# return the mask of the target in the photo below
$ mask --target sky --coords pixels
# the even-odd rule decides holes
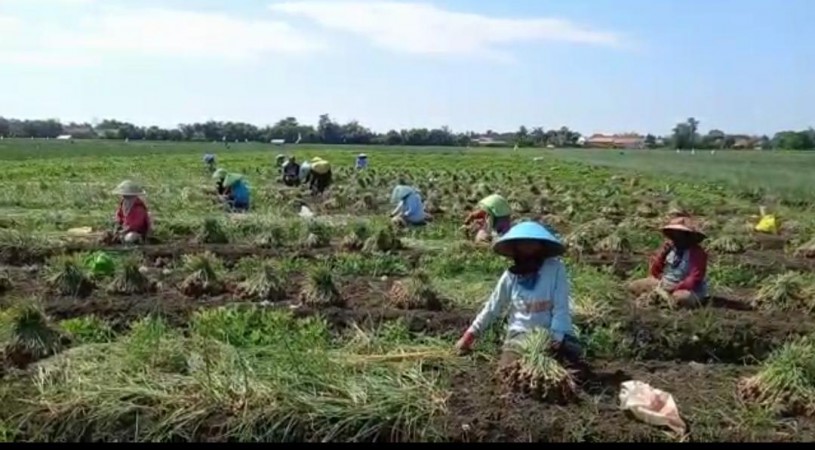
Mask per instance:
[[[668,134],[676,123],[692,116],[701,121],[701,132],[713,128],[735,133],[763,134],[815,126],[815,4],[810,0],[453,0],[442,1],[300,0],[0,0],[0,116],[19,118],[57,118],[63,121],[90,121],[111,118],[164,127],[205,120],[232,120],[267,125],[290,115],[312,125],[323,112],[340,122],[355,120],[375,130],[447,126],[457,131],[516,131],[519,126],[553,128],[567,126],[584,134],[630,132]]]

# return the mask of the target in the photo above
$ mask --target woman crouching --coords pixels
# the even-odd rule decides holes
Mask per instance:
[[[655,292],[664,297],[676,306],[687,307],[699,306],[708,297],[706,276],[708,256],[700,244],[706,237],[697,227],[688,216],[679,216],[673,218],[662,228],[662,232],[666,238],[660,249],[651,258],[648,278],[633,281],[628,287],[632,294],[639,296]]]
[[[476,338],[488,328],[508,305],[509,309],[508,328],[501,359],[502,367],[516,360],[519,356],[514,348],[519,339],[534,329],[544,329],[549,333],[553,343],[551,349],[555,356],[573,367],[585,369],[581,347],[574,335],[570,306],[569,282],[566,267],[559,257],[564,251],[564,244],[543,226],[535,222],[527,221],[515,225],[492,246],[495,252],[512,260],[514,264],[502,275],[489,299],[470,327],[456,344],[457,351],[464,353],[470,350]]]
[[[110,240],[123,243],[131,244],[142,243],[147,237],[151,228],[151,223],[147,207],[140,197],[145,194],[144,190],[137,184],[129,180],[121,182],[112,193],[120,196],[119,204],[115,214],[116,227]]]

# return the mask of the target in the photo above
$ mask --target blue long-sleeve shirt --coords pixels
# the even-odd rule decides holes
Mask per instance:
[[[424,205],[420,195],[415,192],[413,192],[401,201],[398,205],[394,213],[400,213],[409,223],[416,224],[422,223],[425,219]]]
[[[487,329],[509,304],[508,332],[526,333],[538,327],[550,331],[553,340],[561,342],[565,336],[574,334],[570,308],[569,282],[565,266],[560,258],[547,258],[539,270],[538,281],[532,290],[522,287],[516,280],[516,276],[505,270],[489,299],[473,322],[468,331],[476,335]]]
[[[244,180],[237,180],[229,189],[229,198],[237,204],[242,205],[249,205],[250,195],[249,189]]]

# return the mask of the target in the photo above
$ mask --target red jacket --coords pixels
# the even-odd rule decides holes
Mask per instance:
[[[690,267],[688,276],[674,287],[675,290],[686,290],[693,291],[701,282],[705,280],[708,256],[705,250],[701,247],[697,245],[689,248],[689,263]],[[653,278],[660,279],[664,271],[666,258],[673,248],[673,244],[667,240],[652,257],[650,263],[649,273]]]
[[[145,203],[140,199],[136,199],[127,215],[124,214],[123,205],[124,200],[121,200],[116,212],[116,220],[125,232],[136,232],[145,237],[149,233],[151,226],[149,215]]]

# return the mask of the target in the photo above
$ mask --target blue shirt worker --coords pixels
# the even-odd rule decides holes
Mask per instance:
[[[488,300],[471,325],[455,346],[460,353],[468,352],[476,339],[508,308],[509,312],[507,331],[501,361],[502,366],[518,359],[515,343],[527,333],[535,329],[544,329],[549,333],[553,343],[551,351],[558,358],[579,367],[583,365],[582,350],[574,334],[570,306],[570,290],[567,270],[560,256],[566,250],[562,242],[544,226],[534,221],[525,221],[516,225],[494,243],[493,248],[495,252],[512,260],[514,264],[503,273]]]
[[[360,170],[365,169],[368,165],[368,159],[366,154],[362,153],[362,154],[357,155],[355,169]]]
[[[216,158],[214,154],[212,154],[208,153],[203,156],[203,161],[207,168],[210,172],[214,172],[216,169]]]
[[[424,207],[421,196],[414,188],[404,185],[398,185],[392,190],[391,203],[396,204],[396,208],[391,212],[392,221],[395,225],[400,227],[415,226],[420,226],[425,224],[426,216],[425,217]]]
[[[248,211],[250,203],[250,193],[249,188],[243,176],[239,174],[229,173],[224,177],[224,195],[229,208],[234,212],[244,212]]]

